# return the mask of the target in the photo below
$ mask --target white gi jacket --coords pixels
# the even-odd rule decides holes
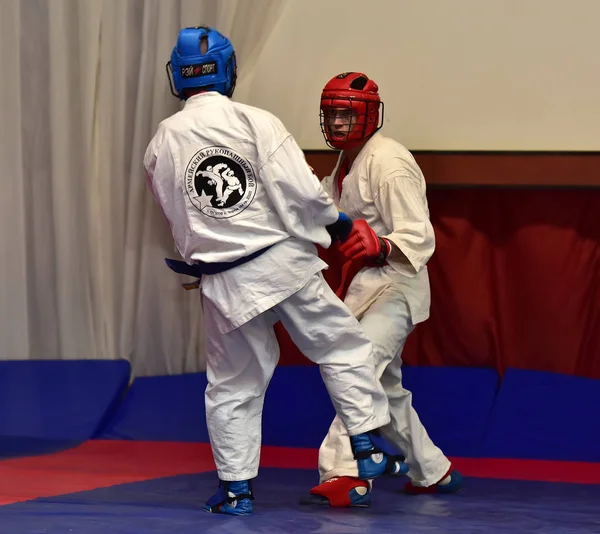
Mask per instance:
[[[407,299],[413,325],[429,318],[430,300],[429,278],[426,265],[435,250],[435,237],[429,214],[424,177],[412,154],[401,144],[377,132],[367,142],[355,160],[348,174],[343,181],[341,198],[338,190],[337,177],[340,164],[344,156],[342,151],[332,174],[323,180],[324,188],[332,197],[337,205],[353,219],[365,219],[378,235],[386,238],[401,250],[410,263],[395,261],[393,253],[388,260],[388,266],[364,268],[355,276],[348,290],[345,302],[358,318],[390,283],[399,286]]]
[[[271,245],[275,245],[261,256],[223,273],[202,277],[202,294],[211,301],[222,315],[217,323],[222,334],[230,331],[277,304],[305,285],[314,274],[328,266],[317,257],[315,243],[327,248],[332,240],[324,227],[338,220],[338,210],[308,166],[303,153],[280,121],[269,112],[235,102],[214,91],[190,97],[181,111],[164,120],[147,148],[144,160],[148,183],[170,224],[177,249],[186,262],[232,262]]]

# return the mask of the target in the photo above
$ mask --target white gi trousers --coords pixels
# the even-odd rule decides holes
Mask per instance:
[[[384,289],[364,313],[360,321],[368,338],[373,342],[373,353],[377,376],[381,383],[388,398],[391,418],[391,423],[380,429],[384,438],[399,449],[405,456],[410,469],[408,475],[416,486],[429,486],[439,481],[449,469],[451,464],[442,452],[432,441],[412,405],[412,393],[402,386],[402,350],[408,336],[414,329],[406,300],[400,288],[391,285]],[[347,476],[358,477],[358,472],[344,423],[340,418],[336,416],[319,450],[319,471],[321,483],[334,477]]]
[[[320,366],[321,374],[342,425],[347,429],[345,440],[350,451],[349,435],[355,435],[382,427],[390,422],[387,397],[380,382],[376,379],[372,345],[355,317],[338,298],[318,271],[301,289],[270,309],[228,333],[220,333],[217,324],[219,311],[207,298],[203,299],[206,339],[208,384],[205,395],[207,425],[219,478],[225,481],[235,481],[251,479],[257,476],[260,457],[262,412],[265,393],[279,359],[279,345],[272,327],[279,319],[294,342],[306,357]],[[357,465],[350,452],[351,462]]]

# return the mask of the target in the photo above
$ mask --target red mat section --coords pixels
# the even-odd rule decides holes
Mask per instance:
[[[127,483],[177,475],[209,471],[215,469],[209,444],[187,443],[115,441],[89,441],[71,450],[48,455],[5,460],[0,462],[0,505],[24,501],[40,497],[47,497]]]
[[[74,449],[49,455],[5,460],[0,462],[0,505],[4,505],[44,497],[48,497],[122,484],[178,475],[205,472],[215,469],[209,444],[193,443],[109,441],[89,441]],[[452,458],[455,465],[466,477],[490,478],[595,484],[600,484],[600,464],[596,463],[518,460]],[[278,447],[263,447],[261,465],[265,467],[315,469],[315,479],[318,451],[314,449],[298,449]]]
[[[486,459],[452,458],[455,467],[466,476],[472,477],[550,482],[562,482],[584,484],[600,484],[600,463],[582,462],[536,460],[502,459]]]

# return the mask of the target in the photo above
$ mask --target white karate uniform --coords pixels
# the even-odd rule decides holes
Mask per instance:
[[[341,152],[332,175],[323,180],[324,187],[339,207],[353,219],[365,219],[378,235],[386,238],[402,251],[410,263],[400,261],[393,251],[384,267],[366,267],[360,270],[349,286],[345,302],[360,321],[374,347],[374,356],[377,374],[389,399],[392,422],[382,429],[382,435],[405,454],[410,468],[409,475],[415,485],[428,486],[439,481],[450,468],[450,462],[431,440],[412,405],[412,394],[402,386],[401,355],[405,341],[416,325],[429,317],[430,293],[428,274],[426,264],[435,250],[435,238],[429,215],[424,177],[412,154],[402,145],[378,132],[362,148],[342,184],[342,193],[340,198],[337,181],[338,171],[344,156]],[[343,422],[336,416],[319,450],[320,482],[339,476],[357,476],[357,471]]]
[[[261,417],[265,391],[279,360],[279,347],[272,327],[280,319],[297,346],[318,365],[337,412],[353,435],[378,428],[390,422],[387,398],[375,375],[371,344],[355,317],[326,284],[320,271],[327,266],[317,255],[315,243],[328,248],[332,240],[324,227],[338,220],[338,210],[308,166],[300,148],[278,119],[266,111],[234,102],[218,93],[210,92],[188,98],[183,110],[162,122],[147,149],[144,161],[149,185],[169,221],[178,250],[189,265],[197,261],[209,263],[235,261],[271,245],[261,256],[219,274],[201,277],[207,357],[206,416],[219,479],[231,481],[253,479],[258,473],[261,437]]]

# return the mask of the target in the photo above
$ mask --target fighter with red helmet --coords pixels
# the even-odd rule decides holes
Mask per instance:
[[[424,176],[411,153],[399,143],[381,133],[384,106],[376,83],[362,72],[346,72],[333,77],[323,88],[320,105],[322,133],[328,145],[341,151],[332,174],[323,180],[324,187],[338,207],[355,220],[350,238],[338,248],[346,264],[352,263],[357,274],[352,278],[343,300],[359,320],[373,344],[376,372],[390,403],[391,423],[381,429],[383,437],[406,456],[410,480],[405,487],[407,493],[453,493],[462,487],[462,478],[442,451],[433,443],[412,405],[412,394],[402,385],[402,350],[406,340],[417,324],[429,318],[430,296],[427,263],[435,250],[435,238],[429,215]],[[320,484],[310,491],[311,496],[303,501],[341,507],[370,505],[370,484],[358,479],[355,463],[343,422],[336,416],[319,450]]]

